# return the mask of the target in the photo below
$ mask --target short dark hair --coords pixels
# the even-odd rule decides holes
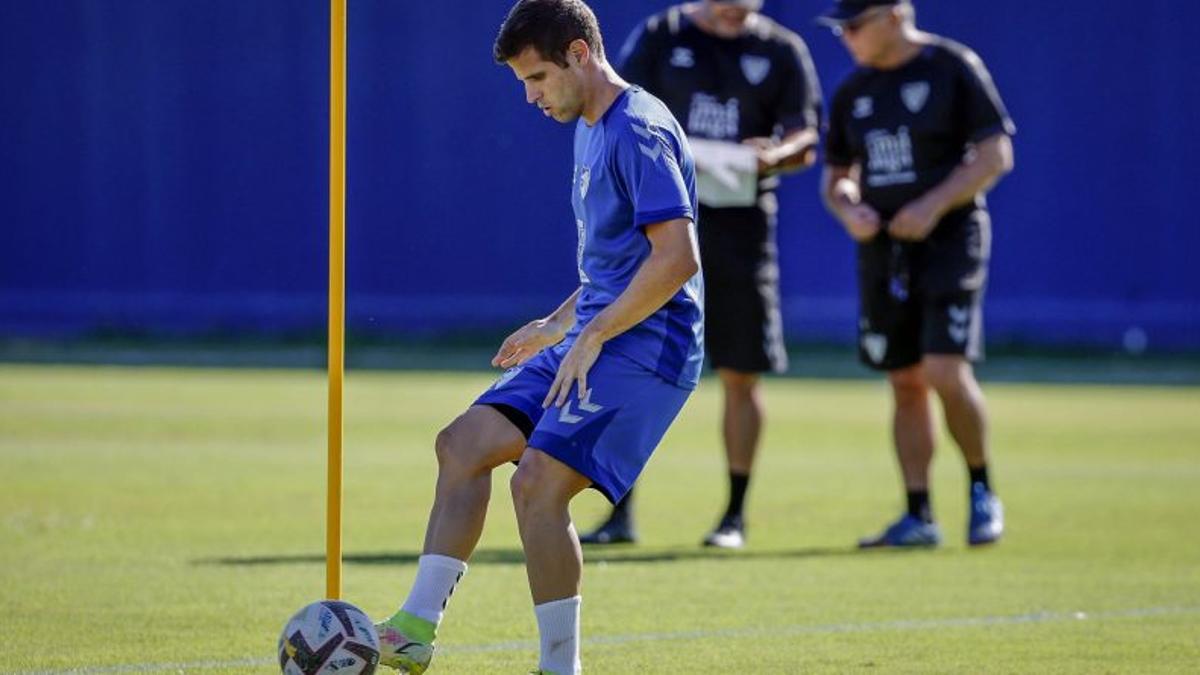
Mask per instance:
[[[501,27],[494,46],[494,57],[497,63],[504,63],[518,56],[528,47],[534,47],[543,59],[549,60],[564,68],[568,65],[566,56],[568,46],[575,40],[579,39],[587,43],[593,54],[603,59],[604,51],[599,24],[591,8],[582,0],[519,0],[510,11]]]

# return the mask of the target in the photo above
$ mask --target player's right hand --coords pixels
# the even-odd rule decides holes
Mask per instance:
[[[862,243],[872,240],[878,235],[881,229],[881,220],[879,214],[871,207],[862,203],[843,206],[840,210],[840,214],[843,225],[851,237],[856,241]]]
[[[556,344],[563,339],[563,332],[555,323],[547,319],[539,319],[530,322],[516,331],[506,338],[491,361],[492,366],[506,369],[523,363],[534,356],[546,347]]]

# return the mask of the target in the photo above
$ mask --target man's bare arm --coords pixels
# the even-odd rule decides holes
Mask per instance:
[[[591,320],[581,335],[606,341],[624,332],[649,316],[663,306],[700,269],[698,246],[690,219],[676,219],[645,226],[645,231],[651,245],[651,253],[635,274],[628,287],[607,307]]]
[[[1001,177],[1013,169],[1014,164],[1012,143],[1009,135],[1001,133],[988,138],[978,143],[960,166],[955,169],[946,179],[921,198],[930,200],[935,208],[942,214],[971,202],[978,194],[990,190]]]
[[[759,147],[759,169],[761,174],[768,175],[798,171],[811,167],[816,162],[816,150],[819,140],[819,134],[815,128],[809,127],[788,131],[779,143],[768,142],[764,139],[749,139],[747,141]]]
[[[588,391],[587,374],[599,355],[603,344],[644,320],[668,302],[700,269],[698,244],[691,220],[682,218],[648,225],[644,228],[651,245],[651,253],[638,269],[627,288],[609,305],[592,319],[580,333],[563,361],[543,403],[562,406],[575,383],[582,397]]]
[[[575,324],[575,304],[583,287],[580,287],[547,317],[530,322],[509,336],[502,344],[490,363],[496,367],[508,368],[524,362],[546,347],[560,342]]]
[[[827,166],[822,176],[821,189],[822,199],[828,209],[843,226],[852,238],[860,242],[869,241],[877,235],[881,227],[880,217],[876,211],[861,201],[861,194],[857,167]]]
[[[970,203],[980,194],[990,189],[999,179],[1013,169],[1013,154],[1011,140],[1007,134],[1000,133],[979,142],[963,161],[946,179],[917,199],[902,208],[888,226],[889,232],[898,239],[921,240],[928,235],[947,212]]]

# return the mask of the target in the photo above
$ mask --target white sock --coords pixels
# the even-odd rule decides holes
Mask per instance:
[[[581,596],[576,596],[534,606],[540,634],[540,656],[539,669],[562,675],[576,675],[582,672],[580,657],[580,616]]]
[[[467,571],[467,564],[463,561],[442,555],[426,554],[419,558],[417,574],[409,594],[401,609],[406,612],[427,620],[439,625],[449,600],[458,582]]]

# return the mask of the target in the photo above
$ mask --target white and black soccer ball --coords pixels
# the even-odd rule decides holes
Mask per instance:
[[[286,675],[314,675],[332,673],[352,675],[372,675],[376,670],[380,656],[378,637],[374,627],[368,616],[352,604],[336,600],[325,600],[310,604],[299,611],[288,621],[279,639],[278,650],[281,671]]]

